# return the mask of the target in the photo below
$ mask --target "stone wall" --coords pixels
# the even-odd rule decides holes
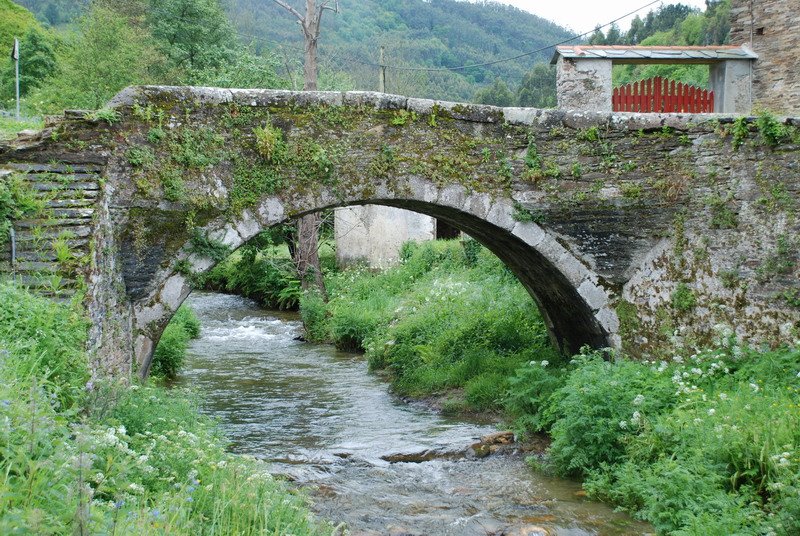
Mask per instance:
[[[800,14],[800,0],[732,0],[731,20],[732,24],[730,40],[732,44],[748,44],[759,57],[753,67],[753,110],[763,109],[779,114],[791,115],[800,113],[800,73],[798,55],[800,48],[800,30],[798,30],[798,18]]]
[[[566,110],[583,110],[599,112],[612,111],[612,61],[600,59],[594,60],[564,58],[560,54],[557,61],[557,96],[558,108]]]
[[[337,262],[341,267],[358,262],[365,262],[372,268],[385,268],[397,264],[402,244],[408,241],[423,241],[436,239],[436,222],[434,218],[410,211],[375,205],[367,205],[336,209],[334,222]]]
[[[0,168],[87,159],[103,168],[87,303],[96,327],[91,338],[99,353],[98,368],[125,369],[119,356],[132,346],[140,372],[147,373],[151,352],[172,315],[192,289],[193,277],[211,268],[224,253],[243,244],[264,229],[311,212],[352,205],[375,204],[416,211],[441,220],[469,234],[496,254],[520,280],[540,307],[555,344],[568,353],[583,345],[621,347],[634,356],[662,358],[711,343],[724,331],[754,346],[800,341],[800,122],[788,118],[780,128],[786,139],[763,134],[756,122],[721,116],[574,112],[468,105],[361,92],[332,93],[149,87],[128,89],[111,103],[120,118],[111,125],[86,118],[66,118],[30,140],[0,146]]]

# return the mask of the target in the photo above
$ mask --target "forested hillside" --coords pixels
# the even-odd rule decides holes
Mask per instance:
[[[24,106],[30,116],[66,108],[98,108],[124,86],[145,83],[215,85],[226,87],[302,87],[302,34],[295,18],[271,0],[18,0],[0,0],[0,49],[10,50],[12,34],[21,36],[24,52],[22,61]],[[565,29],[521,10],[495,2],[468,2],[460,0],[339,0],[339,13],[325,12],[319,51],[321,89],[378,90],[380,48],[385,50],[386,91],[405,95],[511,106],[555,107],[555,72],[548,64],[554,44],[571,37]],[[637,17],[627,33],[614,26],[594,34],[589,42],[600,44],[711,44],[727,40],[729,0],[709,0],[706,13],[678,4],[662,6],[642,18]],[[655,74],[671,74],[685,81],[704,85],[708,69],[693,67],[665,72],[666,65],[647,69],[618,68],[614,75],[619,82]],[[9,109],[13,98],[13,67],[6,53],[0,60],[0,105]],[[303,2],[292,0],[299,9]],[[17,5],[28,7],[33,15]]]

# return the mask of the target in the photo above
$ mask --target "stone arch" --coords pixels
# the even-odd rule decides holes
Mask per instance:
[[[306,204],[308,209],[291,217],[336,207],[366,204],[377,204],[410,210],[438,218],[469,234],[497,255],[519,279],[539,306],[554,344],[563,351],[575,353],[585,344],[597,348],[619,346],[619,322],[613,308],[613,295],[600,284],[600,278],[575,255],[562,245],[555,235],[537,223],[516,221],[513,216],[515,209],[513,201],[504,198],[496,199],[490,194],[470,192],[463,186],[455,185],[441,187],[428,180],[413,179],[403,195],[384,190],[369,198],[355,197],[334,202],[333,192],[323,191],[317,199]],[[176,271],[172,262],[170,268],[158,271],[148,285],[150,290],[147,295],[133,303],[133,328],[135,358],[144,377],[148,374],[155,346],[172,316],[191,291],[188,276]],[[266,197],[255,209],[245,211],[233,221],[217,220],[203,228],[207,235],[233,249],[238,248],[263,230],[291,219],[280,196]],[[217,264],[213,259],[194,254],[187,242],[181,249],[176,259],[189,265],[192,273],[203,273]]]

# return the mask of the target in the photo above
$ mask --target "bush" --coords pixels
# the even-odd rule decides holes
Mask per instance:
[[[731,345],[726,334],[719,349],[695,353],[688,357],[675,356],[672,363],[609,362],[596,353],[579,356],[566,366],[545,366],[535,361],[520,369],[512,379],[506,404],[521,431],[548,431],[553,438],[548,459],[558,473],[586,475],[585,489],[590,497],[611,502],[654,524],[659,533],[684,535],[709,534],[797,534],[800,530],[800,413],[800,350],[789,349],[761,352]]]
[[[178,374],[185,360],[189,340],[199,337],[200,333],[200,322],[192,310],[187,306],[181,306],[175,314],[164,331],[154,353],[150,372],[153,376],[163,378],[173,378]]]

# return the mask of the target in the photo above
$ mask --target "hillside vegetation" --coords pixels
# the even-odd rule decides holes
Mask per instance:
[[[8,0],[0,0],[0,9],[9,13],[0,19],[0,45],[9,49],[11,34],[23,36],[23,94],[28,114],[54,113],[65,108],[99,108],[124,86],[145,83],[211,85],[225,87],[302,88],[302,35],[294,17],[270,0],[99,0],[88,2],[66,2],[59,0],[19,0],[44,23],[53,25],[54,30],[43,30],[31,14]],[[565,29],[527,12],[495,2],[469,2],[454,0],[340,0],[340,13],[325,13],[320,44],[320,88],[330,90],[378,90],[380,48],[385,49],[386,91],[405,95],[510,106],[555,107],[555,71],[549,64],[553,45],[573,37]],[[598,44],[709,44],[727,41],[730,0],[713,0],[704,12],[679,4],[665,5],[634,21],[628,33],[614,26],[591,36],[590,42]],[[614,76],[618,83],[658,74],[701,85],[707,83],[707,67],[618,67]],[[0,100],[7,109],[13,104],[13,68],[7,55],[0,59]]]

